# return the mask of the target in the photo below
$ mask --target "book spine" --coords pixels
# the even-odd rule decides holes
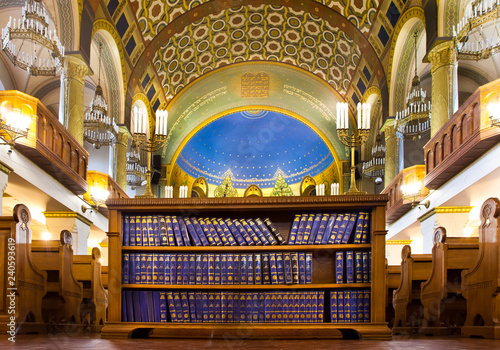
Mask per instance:
[[[205,218],[204,220],[207,227],[209,231],[210,236],[213,238],[214,244],[214,245],[219,246],[223,245],[223,244],[215,228],[209,218]]]
[[[152,284],[159,284],[159,279],[160,281],[159,274],[159,270],[160,272],[158,260],[158,255],[157,253],[153,253],[152,256]]]
[[[314,244],[318,232],[322,217],[322,214],[316,214],[314,218],[314,219],[309,237],[307,244]]]
[[[177,311],[175,307],[173,292],[166,292],[167,299],[168,309],[170,313],[171,322],[176,323],[178,322],[177,315]]]
[[[313,214],[309,214],[308,216],[308,220],[307,220],[305,229],[303,234],[300,240],[299,239],[300,236],[298,236],[297,240],[299,241],[298,244],[300,244],[304,245],[308,244],[309,238],[311,234],[315,218],[315,215]]]
[[[278,241],[277,240],[269,230],[264,223],[260,218],[256,218],[255,221],[255,223],[259,229],[263,234],[270,245],[274,245],[278,244]]]
[[[293,279],[292,266],[291,255],[289,252],[285,252],[284,251],[283,256],[284,274],[285,284],[293,284]]]
[[[265,321],[266,323],[270,323],[272,320],[271,313],[272,315],[271,304],[271,293],[269,292],[267,292],[263,295],[265,295],[264,304],[264,315]]]
[[[254,323],[258,323],[259,321],[259,298],[258,293],[251,293],[252,297],[252,318],[251,322]]]
[[[352,251],[347,251],[346,254],[346,283],[354,283],[354,252]]]
[[[233,223],[236,228],[245,241],[247,245],[256,245],[255,243],[249,234],[238,220],[234,219],[236,220],[233,220]]]
[[[220,294],[220,314],[221,312],[220,318],[220,322],[225,323],[229,322],[228,321],[228,305],[227,300],[228,296],[228,292],[224,291],[223,290]]]
[[[167,316],[167,303],[166,292],[159,292],[160,298],[159,297],[160,313],[160,322],[162,323],[166,323],[168,319]]]
[[[238,245],[242,246],[247,245],[247,243],[245,239],[243,237],[240,232],[236,227],[232,220],[228,218],[224,220],[231,233],[235,239]]]
[[[188,285],[189,283],[190,273],[189,269],[190,267],[189,258],[190,254],[182,254],[182,281],[180,284],[184,285]]]
[[[345,322],[344,317],[344,291],[338,291],[337,298],[337,315],[338,323],[343,323]]]
[[[296,240],[299,227],[301,219],[301,215],[300,214],[296,214],[292,223],[291,230],[290,228],[290,233],[288,239],[288,244],[290,245],[294,245]]]
[[[303,252],[299,252],[298,254],[298,258],[299,278],[299,284],[306,284],[306,261],[305,263],[306,258],[306,254]]]
[[[276,264],[277,270],[278,284],[285,284],[285,274],[283,260],[283,254],[281,253],[276,253]]]
[[[358,321],[357,302],[357,292],[356,290],[352,290],[350,291],[351,307],[350,311],[351,317],[351,322],[353,323],[357,323]]]
[[[315,291],[317,292],[311,292],[311,306],[312,304],[311,311],[311,322],[314,323],[318,322],[318,294],[319,292]]]
[[[220,254],[215,254],[214,257],[214,284],[219,285],[221,284],[221,269]]]
[[[322,242],[325,232],[328,222],[329,214],[322,214],[318,230],[315,238],[313,244],[317,245],[322,244]]]
[[[362,253],[361,251],[357,251],[354,253],[355,257],[355,283],[361,283],[363,282],[362,257]]]
[[[146,322],[154,322],[154,310],[153,293],[150,291],[141,291],[141,312],[143,312],[142,318],[146,320]],[[145,311],[143,307],[144,305],[143,298],[145,301],[145,306]]]
[[[363,293],[363,312],[364,316],[363,318],[363,322],[370,322],[371,318],[370,311],[371,305],[371,301],[370,296],[371,298],[371,294],[370,290],[364,290]]]
[[[240,284],[247,284],[247,256],[246,254],[242,254],[241,256],[240,254]]]
[[[324,319],[324,304],[325,306],[324,299],[324,291],[319,291],[318,294],[318,298],[317,319],[319,323],[323,323]]]
[[[213,218],[211,219],[211,223],[215,230],[218,237],[219,237],[221,244],[221,245],[228,246],[230,245],[222,229],[218,223],[217,219]]]
[[[177,254],[170,254],[170,283],[173,284],[177,284]]]
[[[178,216],[178,221],[181,233],[182,238],[185,246],[191,246],[191,244],[187,229],[184,219],[183,220],[182,216]]]
[[[147,260],[146,254],[142,253],[144,254],[138,254],[138,255],[140,258],[140,283],[142,284],[146,284],[147,282],[147,264],[146,260]]]
[[[294,293],[293,298],[293,309],[292,313],[293,317],[293,322],[300,322],[300,294],[298,293]]]
[[[254,254],[253,261],[254,259],[254,284],[258,285],[262,284],[262,275],[261,258],[261,254]]]
[[[362,233],[361,242],[363,244],[370,243],[370,213],[365,213],[365,219],[363,223],[363,229]]]
[[[344,254],[342,251],[338,251],[337,253],[336,251],[336,283],[340,284],[345,282],[344,281]]]
[[[164,215],[160,215],[159,218],[160,238],[160,246],[167,246],[169,245],[168,242],[167,230],[165,221],[165,217]]]
[[[231,285],[234,284],[234,256],[232,253],[228,253],[227,256],[227,269],[226,273],[227,277],[227,284]]]
[[[168,285],[171,284],[172,284],[171,277],[171,254],[167,253],[168,254],[164,254],[164,283]]]
[[[255,234],[263,245],[269,245],[270,243],[264,234],[259,228],[256,224],[252,219],[248,219],[246,220],[251,229]]]
[[[305,265],[306,271],[306,284],[308,284],[312,283],[312,254],[311,252],[307,252],[305,256],[306,261],[305,259],[306,267]]]
[[[198,321],[196,315],[196,299],[195,292],[188,292],[188,300],[190,317],[190,321],[193,323],[197,323]]]
[[[338,304],[337,297],[338,291],[332,291],[330,292],[331,300],[331,321],[332,323],[336,323],[338,322],[337,311],[337,302]]]
[[[221,284],[224,285],[228,284],[227,273],[227,258],[226,254],[221,254],[220,265],[221,263]]]
[[[284,292],[282,296],[283,309],[282,316],[282,322],[291,322],[289,318],[290,315],[289,298],[290,293],[288,292]]]
[[[203,305],[202,294],[206,294],[204,293],[196,291],[195,294],[196,314],[196,321],[197,323],[201,323],[204,321],[203,318]]]
[[[281,292],[277,292],[276,295],[276,322],[280,323],[283,322],[283,305],[283,293]]]
[[[368,283],[370,282],[369,275],[369,252],[364,252],[366,251],[362,252],[362,282],[364,283]]]
[[[258,293],[258,300],[259,298],[258,305],[259,309],[258,322],[260,323],[264,323],[265,321],[265,294],[267,293],[261,292]]]
[[[347,291],[344,291],[344,322],[346,323],[350,323],[351,321],[351,306],[350,302],[351,302],[350,298],[351,294],[349,290],[345,290]]]
[[[269,253],[262,253],[261,266],[262,264],[262,284],[266,285],[271,284],[271,277],[269,259]]]
[[[147,253],[149,254],[145,254],[146,256],[146,283],[148,284],[152,284],[153,282],[153,254]]]
[[[356,227],[354,237],[353,243],[355,244],[359,244],[361,243],[363,227],[365,218],[365,214],[364,212],[360,212],[358,216],[358,219],[356,223]]]
[[[123,253],[122,260],[122,283],[124,284],[128,284],[130,283],[129,279],[130,271],[130,254],[128,253]]]
[[[220,220],[219,218],[218,223],[224,234],[226,238],[226,240],[230,246],[234,246],[238,245],[238,244],[235,238],[231,232],[231,231],[227,226],[225,222],[221,219]]]
[[[176,280],[176,284],[181,285],[183,284],[183,254],[175,254],[176,258],[176,276],[177,276]]]
[[[334,241],[334,244],[340,244],[342,241],[342,239],[347,228],[347,226],[349,222],[350,214],[344,214],[341,222],[340,223],[339,229],[337,233],[337,235]]]
[[[127,307],[129,303],[128,302],[128,296],[126,291],[122,290],[121,292],[122,296],[121,311],[121,321],[124,322],[132,322],[132,320],[129,321],[128,318]]]
[[[279,292],[272,292],[271,295],[271,321],[272,323],[276,323],[277,321],[277,293]]]
[[[299,292],[301,293],[298,293],[300,297],[299,312],[299,316],[301,324],[302,323],[306,322],[306,318],[305,301],[305,293],[303,292]]]
[[[254,245],[261,245],[263,244],[261,240],[258,237],[256,233],[255,233],[245,219],[241,219],[240,222],[241,225],[251,239]]]
[[[236,323],[240,322],[241,306],[240,299],[240,295],[244,293],[236,292],[233,295],[233,322],[237,322]]]
[[[188,283],[189,285],[193,285],[196,284],[196,258],[195,254],[189,254],[189,270]]]
[[[300,283],[299,276],[299,262],[298,264],[299,257],[297,252],[292,252],[291,254],[291,258],[292,278],[292,283],[294,284],[298,284]]]
[[[154,244],[154,238],[152,235],[152,217],[150,216],[142,216],[141,224],[142,226],[142,234],[143,246],[149,246]],[[150,240],[150,235],[151,237],[151,243]]]
[[[136,239],[136,246],[143,246],[142,235],[142,217],[140,216],[136,216],[136,222],[135,220],[136,226],[136,235],[135,233]]]
[[[247,257],[247,284],[254,284],[254,271],[253,254],[248,254]]]
[[[346,229],[342,237],[341,243],[343,244],[347,244],[349,243],[351,239],[351,235],[357,220],[357,214],[350,214]]]
[[[202,303],[202,308],[203,322],[205,323],[210,322],[209,311],[210,313],[209,306],[209,293],[203,292],[205,293],[201,293]]]
[[[220,292],[216,292],[215,294],[214,292],[214,313],[215,317],[214,322],[219,323],[221,322],[221,294]]]
[[[209,266],[208,262],[209,258],[209,254],[207,253],[202,253],[201,256],[202,261],[201,263],[202,267],[201,279],[202,277],[201,284],[204,285],[208,285],[209,283]]]
[[[159,216],[157,215],[153,215],[152,219],[153,227],[154,245],[156,246],[160,246],[161,244],[161,233],[159,220]]]
[[[172,226],[175,238],[176,244],[178,246],[184,246],[184,244],[181,233],[179,224],[176,216],[172,216],[171,218],[172,222]]]
[[[311,323],[312,321],[312,298],[311,293],[313,292],[304,292],[305,294],[305,322],[307,323]]]
[[[134,284],[136,283],[135,276],[135,253],[129,253],[129,275],[128,280],[130,284]],[[139,269],[139,274],[140,272],[140,267]],[[139,282],[140,280],[140,275],[139,277]]]
[[[148,238],[148,246],[155,246],[155,238],[153,226],[153,217],[152,215],[148,215],[146,218],[147,222],[147,228],[148,234],[147,232]]]
[[[269,218],[265,218],[263,221],[264,223],[267,227],[276,240],[277,240],[278,244],[283,245],[287,244],[286,240],[285,240],[281,234]]]
[[[123,246],[127,246],[129,245],[130,235],[130,216],[128,215],[123,215],[123,220],[122,218],[123,223],[122,228],[122,244]]]
[[[336,236],[336,228],[338,231],[338,227],[335,226],[337,221],[338,214],[334,213],[331,213],[329,217],[326,228],[325,227],[325,232],[323,236],[321,244],[333,244],[334,240]]]
[[[363,290],[358,290],[356,294],[357,294],[357,314],[358,314],[357,318],[358,322],[364,322],[364,302],[363,300],[364,294]]]
[[[168,216],[165,218],[168,241],[168,245],[170,246],[174,246],[176,245],[175,241],[175,237],[173,229],[171,217],[169,216]]]
[[[187,229],[188,232],[195,246],[201,246],[203,245],[196,231],[190,218],[184,218],[184,221],[186,225]]]
[[[277,260],[276,253],[269,253],[269,262],[270,268],[271,284],[278,284],[277,267]]]
[[[202,254],[196,254],[195,257],[195,284],[197,285],[201,285],[202,283],[203,270],[202,269]]]
[[[211,244],[210,243],[205,235],[203,230],[197,218],[193,217],[191,220],[194,229],[200,241],[203,246],[208,246]]]
[[[241,282],[240,275],[241,277],[240,262],[240,255],[238,254],[234,254],[233,259],[233,278],[234,284],[240,284]]]
[[[129,241],[128,245],[132,246],[136,246],[136,217],[134,216],[130,216],[129,219]]]
[[[207,240],[210,246],[212,246],[216,245],[215,241],[211,234],[207,225],[203,218],[199,218],[198,221],[202,229],[203,233]]]
[[[181,305],[183,317],[183,322],[187,323],[190,322],[190,318],[189,303],[188,299],[187,292],[180,292]]]
[[[294,243],[294,244],[298,245],[302,244],[302,238],[306,229],[307,224],[309,216],[308,214],[302,214],[301,217],[298,228],[296,237]],[[290,241],[289,244],[291,244]]]
[[[227,302],[227,314],[226,319],[228,323],[233,323],[234,321],[234,293],[231,291],[225,293],[227,293],[227,298],[226,296]]]

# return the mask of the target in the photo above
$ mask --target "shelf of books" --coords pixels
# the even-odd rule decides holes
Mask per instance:
[[[109,255],[108,320],[102,331],[102,337],[119,338],[136,336],[250,338],[343,338],[388,339],[392,335],[385,321],[385,217],[386,195],[360,195],[356,196],[145,199],[112,199],[107,202],[109,213]]]

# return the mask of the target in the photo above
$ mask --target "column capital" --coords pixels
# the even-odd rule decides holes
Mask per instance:
[[[444,66],[449,65],[456,65],[458,60],[456,47],[454,41],[450,40],[448,41],[442,42],[434,46],[428,53],[427,57],[431,64],[431,73],[433,73],[438,69]]]
[[[77,56],[65,56],[63,60],[63,75],[69,78],[73,78],[78,80],[83,83],[84,83],[86,75],[89,73],[89,68],[83,59],[82,59]]]
[[[118,134],[116,143],[118,144],[126,147],[128,144],[128,140],[130,136],[130,134],[127,128],[123,126],[120,126],[119,128],[119,132]]]
[[[385,137],[385,140],[387,140],[396,136],[395,123],[395,119],[393,118],[388,118],[384,124],[381,128],[380,131],[384,133]]]

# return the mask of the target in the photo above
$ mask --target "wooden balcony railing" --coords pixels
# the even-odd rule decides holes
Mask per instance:
[[[459,109],[441,129],[424,147],[426,174],[423,184],[430,189],[436,189],[462,170],[500,140],[500,128],[491,125],[488,110],[488,103],[497,101],[500,97],[500,79],[480,87]]]
[[[83,198],[92,206],[96,208],[99,212],[107,217],[108,216],[108,212],[107,208],[104,203],[97,203],[92,197],[93,194],[91,193],[94,187],[96,187],[106,191],[109,193],[109,197],[106,199],[124,198],[128,198],[128,196],[118,183],[109,175],[105,173],[99,171],[93,170],[87,170],[87,181],[89,185],[88,191],[84,194]]]
[[[18,91],[11,90],[9,91],[0,91],[0,105],[6,101],[16,110],[31,114],[32,120],[30,129],[26,138],[18,138],[14,148],[35,163],[69,189],[76,194],[84,194],[87,190],[86,175],[87,177],[88,153],[49,110],[36,98]]]
[[[425,173],[425,165],[414,165],[414,166],[404,169],[387,185],[381,193],[389,195],[389,200],[386,207],[386,222],[390,224],[397,220],[412,208],[412,204],[411,200],[405,199],[403,198],[403,194],[401,189],[403,185],[408,185],[408,184],[423,180]],[[428,189],[422,186],[420,195],[414,199],[418,202],[429,193]]]

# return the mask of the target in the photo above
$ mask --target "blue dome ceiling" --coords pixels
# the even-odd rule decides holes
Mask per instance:
[[[203,177],[211,184],[220,185],[228,174],[232,174],[232,183],[235,188],[247,188],[250,184],[255,184],[262,188],[273,187],[278,174],[282,175],[288,184],[300,182],[305,175],[315,176],[329,167],[334,159],[328,147],[316,132],[300,121],[280,113],[262,110],[251,110],[235,113],[219,118],[201,129],[191,138],[182,150],[176,162],[181,169],[194,178]]]

